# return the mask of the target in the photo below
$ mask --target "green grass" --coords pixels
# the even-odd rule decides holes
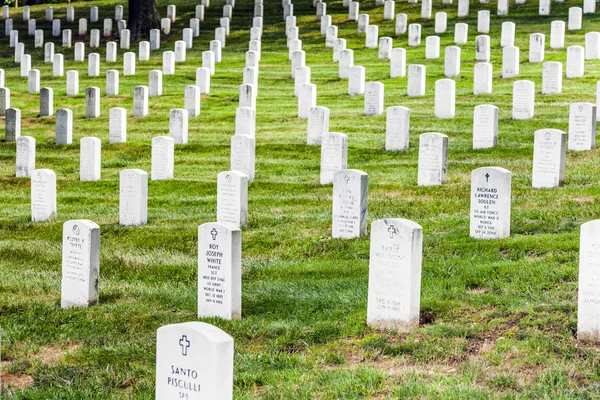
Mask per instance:
[[[509,17],[496,17],[496,2],[470,5],[469,41],[462,49],[461,75],[457,79],[457,116],[451,120],[433,119],[434,82],[443,77],[443,47],[452,45],[457,6],[436,4],[433,10],[449,12],[448,32],[441,35],[442,59],[425,61],[424,37],[433,34],[434,20],[419,21],[420,4],[397,3],[395,11],[409,13],[409,22],[423,23],[423,46],[407,49],[407,63],[427,64],[427,95],[408,99],[405,79],[389,79],[389,61],[377,60],[377,50],[366,48],[340,1],[328,3],[328,12],[355,54],[355,65],[366,66],[367,80],[385,83],[385,106],[400,105],[411,108],[411,149],[401,152],[385,152],[385,116],[364,117],[362,96],[347,97],[347,81],[340,81],[308,1],[294,4],[312,82],[318,86],[318,104],[331,108],[331,130],[349,135],[349,166],[369,173],[369,221],[393,216],[411,219],[424,227],[424,251],[420,327],[408,335],[366,327],[369,239],[331,240],[331,185],[318,185],[320,148],[306,146],[306,120],[298,120],[279,0],[266,1],[257,111],[256,180],[249,185],[249,226],[243,231],[243,319],[236,321],[208,320],[235,338],[235,395],[236,399],[471,398],[599,398],[600,347],[575,341],[579,225],[600,216],[600,150],[568,154],[565,186],[540,191],[531,188],[533,132],[541,128],[568,129],[568,104],[578,101],[595,102],[595,84],[600,71],[600,60],[586,62],[584,79],[564,79],[562,95],[541,96],[541,65],[526,62],[530,32],[546,33],[546,60],[565,61],[566,49],[549,50],[551,20],[567,20],[568,7],[582,5],[573,1],[552,4],[552,17],[537,17],[537,1],[511,7]],[[55,37],[56,51],[65,53],[65,70],[77,69],[80,75],[80,96],[66,97],[66,77],[54,78],[41,49],[35,49],[17,10],[10,10],[35,67],[42,71],[42,86],[54,87],[54,107],[74,110],[74,145],[54,145],[54,118],[38,118],[38,95],[28,94],[5,37],[0,38],[5,51],[0,68],[4,68],[13,106],[22,109],[22,134],[37,138],[37,168],[50,168],[57,173],[58,213],[55,223],[30,223],[29,180],[15,178],[15,144],[0,142],[0,326],[3,332],[2,343],[4,397],[20,399],[154,398],[155,330],[165,324],[197,320],[197,225],[216,219],[216,175],[229,168],[229,149],[252,17],[253,1],[238,1],[223,58],[212,81],[211,94],[202,98],[202,115],[190,120],[189,144],[176,147],[175,180],[149,182],[149,224],[133,228],[118,226],[118,173],[124,168],[150,169],[151,137],[168,133],[169,108],[183,107],[183,88],[195,81],[195,69],[214,34],[224,1],[213,1],[186,63],[176,65],[176,76],[164,76],[164,96],[150,99],[150,116],[140,119],[131,117],[133,86],[147,83],[148,70],[161,68],[161,52],[153,52],[150,62],[137,62],[137,76],[121,77],[120,96],[102,99],[100,119],[84,120],[84,87],[94,85],[104,91],[106,69],[122,69],[122,49],[117,64],[101,64],[101,77],[87,78],[87,63],[73,63],[73,49],[64,50]],[[100,304],[86,309],[60,309],[62,222],[81,218],[91,219],[101,226]],[[481,166],[501,166],[513,172],[512,237],[503,240],[481,241],[469,238],[470,171]],[[535,119],[528,121],[511,121],[512,81],[501,79],[500,24],[504,21],[515,21],[522,62],[520,78],[536,82]],[[449,135],[448,183],[439,187],[417,187],[418,134],[434,131]],[[472,96],[476,16],[479,9],[492,10],[491,41],[494,75],[492,95]],[[495,149],[472,151],[472,107],[488,103],[500,107],[499,144]],[[79,138],[92,135],[102,139],[102,181],[79,182]],[[127,144],[108,145],[108,108],[119,105],[129,110]],[[393,21],[383,21],[383,8],[371,1],[360,4],[383,36],[393,36],[396,46],[406,47],[406,36],[395,37]],[[163,38],[161,50],[171,49],[194,12],[196,1],[180,1],[172,35]],[[585,14],[582,31],[567,32],[566,45],[583,45],[585,32],[595,30],[600,18]],[[116,1],[98,0],[101,18],[114,16]],[[53,4],[56,17],[77,34],[77,23],[65,24],[66,3]],[[76,3],[76,19],[89,15],[90,2]],[[34,6],[31,15],[40,21],[45,7]],[[37,22],[51,41],[50,23]],[[99,51],[104,61],[105,47],[91,50],[86,39],[86,52]],[[160,15],[165,16],[167,2],[159,1]]]

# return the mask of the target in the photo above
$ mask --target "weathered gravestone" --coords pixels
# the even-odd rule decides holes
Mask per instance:
[[[164,136],[157,136],[152,139],[151,168],[151,180],[165,180],[172,179],[174,174],[174,140],[172,137]]]
[[[320,184],[327,184],[333,182],[334,174],[339,171],[347,168],[348,137],[344,134],[335,132],[330,132],[323,135],[321,145],[320,170]]]
[[[71,109],[62,108],[57,110],[56,115],[56,144],[60,145],[61,144],[65,145],[72,144],[73,128],[73,113]]]
[[[426,80],[426,66],[422,65],[413,64],[408,66],[408,72],[407,95],[410,96],[425,96]]]
[[[256,123],[256,111],[254,108],[246,107],[237,107],[236,110],[235,135],[247,135],[251,137],[255,137]]]
[[[435,86],[434,114],[436,118],[440,118],[447,119],[455,117],[456,89],[456,84],[454,80],[450,79],[441,79],[436,81]]]
[[[36,153],[36,143],[35,138],[28,136],[19,136],[16,140],[16,177],[29,177],[35,169]]]
[[[562,91],[562,75],[563,67],[561,62],[543,62],[542,81],[542,94],[560,94]]]
[[[550,188],[560,186],[564,180],[564,176],[566,153],[566,145],[567,135],[565,132],[555,129],[542,129],[535,132],[533,161],[532,184],[533,188]]]
[[[86,110],[85,117],[88,118],[98,118],[100,115],[100,88],[96,87],[87,87],[85,92],[86,96],[86,100],[85,102],[86,106]]]
[[[545,39],[545,35],[540,33],[534,33],[530,35],[529,50],[529,63],[539,63],[544,61],[544,53]]]
[[[461,67],[461,51],[460,47],[454,46],[449,46],[445,48],[444,67],[444,77],[451,78],[460,75]]]
[[[149,100],[149,96],[148,94],[149,90],[148,86],[141,85],[134,87],[133,102],[133,117],[144,117],[148,115]]]
[[[333,179],[333,200],[332,223],[332,237],[348,239],[366,235],[367,231],[367,207],[368,185],[368,176],[364,171],[349,169],[344,169],[335,173]]]
[[[388,107],[386,111],[386,136],[385,149],[389,151],[392,150],[401,150],[408,149],[409,145],[410,113],[408,108],[400,106],[394,106],[392,107]]]
[[[248,221],[248,176],[242,172],[236,171],[225,171],[218,174],[217,181],[217,221],[233,224],[242,228],[246,226]]]
[[[219,317],[225,319],[241,319],[241,287],[242,283],[241,270],[241,231],[238,227],[231,224],[219,222],[211,222],[200,225],[198,230],[198,317]]]
[[[369,268],[367,322],[369,326],[380,329],[392,329],[402,332],[408,332],[418,327],[420,312],[420,297],[423,237],[423,230],[421,226],[412,221],[398,218],[375,220],[371,225],[371,234]]]
[[[508,79],[513,78],[518,76],[520,72],[520,48],[513,46],[505,46],[502,51],[502,79]]]
[[[143,225],[147,223],[148,215],[148,174],[144,171],[140,169],[127,169],[120,172],[120,184],[119,221],[120,225],[130,226]]]
[[[596,142],[596,105],[587,102],[571,103],[569,110],[568,149],[578,151],[591,150],[595,148]]]
[[[505,169],[496,167],[483,167],[473,171],[471,175],[471,198],[470,221],[470,236],[479,239],[501,239],[510,236],[511,196],[511,172]]]
[[[231,137],[230,166],[230,171],[238,171],[244,173],[248,178],[248,182],[254,181],[255,169],[255,138],[245,135],[235,135]]]
[[[5,112],[5,142],[14,142],[20,137],[21,133],[21,110],[14,108],[8,108]]]
[[[100,238],[100,227],[91,220],[71,220],[63,223],[62,266],[61,297],[61,308],[80,307],[87,307],[98,303],[99,295]]]
[[[314,106],[309,111],[307,127],[307,145],[320,145],[322,140],[323,135],[327,134],[329,131],[329,125],[330,111],[328,107],[324,107]]]
[[[431,133],[425,133],[420,135],[418,166],[418,186],[430,186],[443,184],[446,180],[448,153],[448,136],[438,133],[433,132]]]
[[[498,130],[499,108],[493,105],[479,105],[474,108],[473,127],[473,149],[491,148],[496,147],[498,140]]]
[[[534,82],[526,80],[520,80],[513,83],[513,97],[512,118],[515,120],[525,120],[532,119],[534,115],[534,106],[535,86]]]
[[[158,329],[157,334],[156,367],[156,400],[171,400],[175,399],[198,400],[212,399],[217,400],[231,400],[233,396],[233,371],[234,349],[233,338],[217,327],[201,322],[193,322],[166,325]]]
[[[406,75],[406,50],[402,48],[393,48],[390,53],[390,78],[403,77]]]
[[[384,84],[380,82],[367,82],[365,86],[364,105],[364,115],[382,115],[384,108]]]
[[[187,85],[184,90],[184,107],[187,111],[189,117],[196,117],[200,114],[200,110],[201,92],[199,87],[195,85]]]
[[[598,341],[600,338],[600,234],[600,220],[594,220],[581,225],[580,232],[580,253],[579,264],[577,326],[577,339],[585,341]]]
[[[187,144],[188,140],[188,111],[185,109],[170,109],[169,136],[174,139],[174,144]]]
[[[109,110],[109,144],[120,143],[125,143],[127,134],[127,117],[126,119],[127,109],[120,107],[114,107]]]
[[[94,137],[85,137],[80,140],[80,181],[96,181],[100,179],[101,173],[101,139]]]
[[[36,169],[31,174],[31,206],[32,222],[51,221],[55,221],[57,208],[56,196],[56,175],[53,170],[45,169]]]

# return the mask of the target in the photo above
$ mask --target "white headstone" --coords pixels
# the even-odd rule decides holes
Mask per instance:
[[[174,139],[174,144],[187,144],[188,140],[188,110],[184,109],[170,109],[169,136]]]
[[[56,113],[56,145],[65,145],[72,144],[73,128],[73,114],[72,110],[65,108],[59,108]]]
[[[139,85],[134,87],[133,101],[133,117],[144,117],[148,115],[148,102],[149,104],[148,97],[148,86]]]
[[[40,89],[40,112],[39,116],[41,117],[52,116],[54,113],[53,101],[54,95],[53,89],[45,87]]]
[[[542,88],[542,94],[558,94],[562,92],[562,73],[563,67],[561,62],[544,62],[543,65]]]
[[[53,76],[56,77],[60,77],[64,75],[64,58],[63,54],[54,54],[53,61]]]
[[[29,71],[28,78],[28,93],[39,93],[40,89],[40,70],[36,69],[32,69]]]
[[[596,146],[596,105],[588,102],[571,103],[569,110],[568,148],[570,150],[581,151],[594,149]]]
[[[585,34],[585,60],[591,60],[600,59],[600,32],[589,32]]]
[[[172,51],[166,51],[164,52],[163,53],[163,58],[162,69],[163,75],[174,75],[175,73],[175,53]],[[203,52],[203,61],[204,59],[204,53],[206,53],[207,52]],[[213,54],[212,52],[208,52],[208,53]],[[213,65],[213,70],[214,68],[214,63]]]
[[[117,96],[119,93],[119,70],[106,70],[106,96]]]
[[[332,227],[332,237],[348,239],[354,238],[366,235],[367,231],[367,207],[368,185],[368,175],[363,171],[352,169],[343,169],[335,173],[333,177],[333,196]]]
[[[440,40],[439,36],[427,36],[426,39],[426,59],[436,59],[440,57]]]
[[[366,93],[365,92],[365,68],[362,66],[353,66],[349,68],[348,83],[348,94],[352,96]]]
[[[553,49],[563,48],[565,43],[565,21],[552,21],[551,24],[550,47]]]
[[[88,56],[88,76],[92,77],[101,75],[100,74],[100,55],[97,53],[90,53]]]
[[[426,67],[423,65],[413,64],[408,66],[408,72],[407,95],[410,96],[425,96],[426,72]]]
[[[89,220],[71,220],[63,223],[62,263],[61,308],[80,307],[88,307],[98,303],[99,295],[100,238],[100,229],[97,224]]]
[[[408,21],[408,17],[407,14],[401,13],[400,13],[396,15],[395,33],[398,35],[403,34],[407,32]]]
[[[151,180],[165,180],[172,179],[174,174],[174,140],[172,137],[164,136],[157,136],[152,139],[151,170]]]
[[[294,96],[298,97],[300,86],[304,84],[311,84],[311,71],[310,67],[301,66],[296,68],[295,74],[294,85]]]
[[[477,31],[479,33],[489,33],[490,27],[490,11],[488,10],[480,10],[479,12],[478,10]]]
[[[455,114],[456,92],[456,84],[454,80],[450,79],[440,79],[435,82],[435,103],[434,114],[436,118],[454,118]]]
[[[582,8],[578,7],[570,7],[569,9],[568,20],[568,30],[581,30],[582,26],[582,15],[583,11]]]
[[[10,88],[0,87],[0,116],[5,116],[6,114],[6,110],[10,108],[11,107],[10,102]]]
[[[125,143],[127,138],[127,109],[120,107],[114,107],[109,109],[109,143],[112,144],[121,143]]]
[[[327,184],[333,182],[334,174],[339,171],[347,168],[348,137],[344,134],[335,132],[330,132],[323,135],[321,145],[320,178],[320,184]]]
[[[446,12],[437,12],[435,15],[435,23],[434,32],[438,34],[441,33],[445,33],[447,29],[447,21],[448,17]]]
[[[235,131],[235,135],[246,135],[251,137],[255,137],[256,117],[256,111],[254,108],[246,107],[237,107],[236,110]]]
[[[493,167],[484,167],[472,171],[471,178],[471,199],[470,222],[470,236],[479,239],[501,239],[510,236],[511,200],[511,172],[503,168]]]
[[[217,327],[201,322],[196,321],[162,326],[157,332],[156,371],[156,400],[169,400],[182,397],[190,400],[213,399],[231,400],[233,396],[233,369],[234,351],[233,338]],[[203,246],[199,252],[199,294],[205,294],[203,301],[210,299],[211,308],[218,306],[223,309],[222,295],[216,291],[225,292],[231,297],[230,290],[235,288],[233,281],[234,260],[231,258],[241,245],[241,234],[239,230],[215,223],[210,223],[199,226],[199,246]],[[213,256],[205,256],[204,253],[214,252],[210,246],[221,246],[227,253],[224,258],[222,251]],[[241,260],[239,269],[240,279],[238,288],[241,302]],[[210,235],[214,227],[216,235]],[[241,259],[241,247],[240,254],[235,254]],[[228,268],[221,269],[227,264]]]
[[[55,221],[57,209],[56,192],[56,176],[55,172],[49,169],[37,169],[31,172],[31,206],[32,222]]]
[[[298,118],[304,119],[308,118],[309,114],[311,108],[316,106],[317,90],[316,85],[312,84],[303,84],[299,86],[298,95]]]
[[[364,115],[379,115],[383,114],[384,110],[384,84],[380,82],[368,82],[365,84],[364,107]]]
[[[581,225],[580,232],[580,245],[579,268],[577,321],[577,340],[590,341],[596,342],[600,337],[600,310],[598,306],[600,299],[598,292],[600,264],[600,220],[594,220]]]
[[[36,143],[35,138],[28,136],[18,136],[16,139],[16,177],[30,177],[35,170],[36,154]]]
[[[544,60],[545,35],[540,33],[535,33],[530,35],[529,50],[529,63],[536,63],[543,62]]]
[[[525,120],[532,119],[534,115],[534,106],[535,86],[534,82],[526,80],[520,80],[513,83],[513,95],[512,118],[515,120]]]
[[[350,69],[354,64],[354,51],[350,49],[346,49],[341,51],[338,71],[338,77],[341,79],[346,79],[349,77]]]
[[[490,37],[487,35],[480,35],[476,37],[475,50],[475,60],[479,62],[490,62]]]
[[[386,138],[385,149],[389,151],[392,150],[403,150],[409,148],[410,113],[408,108],[400,106],[394,106],[392,107],[388,107],[386,111]]]
[[[377,25],[369,25],[367,28],[366,32],[365,47],[370,48],[377,48],[378,42],[379,29]]]
[[[408,46],[415,47],[419,46],[421,41],[421,25],[419,24],[414,23],[408,25]]]
[[[474,95],[485,94],[492,94],[492,78],[493,68],[491,63],[481,63],[476,63],[474,69],[474,80],[473,93]]]
[[[458,14],[457,12],[458,17],[464,17],[468,16],[469,12],[469,0],[458,0]]]
[[[493,105],[486,104],[484,105],[479,105],[474,107],[473,128],[473,149],[483,149],[496,147],[498,142],[498,130],[499,108]]]
[[[564,179],[564,170],[565,166],[567,135],[565,132],[555,129],[540,129],[535,132],[533,161],[532,184],[533,188],[548,188],[557,187],[561,185]]]
[[[248,176],[242,172],[236,171],[225,171],[218,174],[217,181],[217,221],[220,222],[230,223],[241,228],[246,227],[248,220]]]
[[[148,174],[144,171],[140,169],[127,169],[120,172],[119,224],[126,226],[134,226],[146,224],[148,219]]]
[[[515,33],[516,27],[515,23],[511,22],[503,22],[501,26],[501,47],[514,46],[515,40]]]
[[[569,46],[567,49],[566,72],[566,78],[576,78],[583,77],[584,73],[584,65],[585,49],[581,46]]]
[[[454,43],[457,44],[461,45],[462,44],[466,44],[468,39],[468,24],[464,23],[456,23],[455,26]]]
[[[431,133],[425,133],[420,135],[419,146],[418,169],[418,186],[424,186],[440,185],[446,182],[448,152],[448,136],[438,133],[433,132]]]
[[[149,97],[154,97],[162,95],[162,71],[158,70],[150,70],[149,73]]]
[[[94,137],[85,137],[80,140],[80,181],[96,181],[100,179],[101,173],[101,139]]]
[[[256,97],[257,99],[256,88],[252,85],[247,84],[243,84],[239,86],[239,107],[249,107],[255,109],[256,107]],[[316,87],[315,89],[315,102],[316,100]]]
[[[249,183],[254,180],[255,170],[255,138],[247,135],[235,135],[231,137],[230,164],[230,171],[238,171],[244,173],[248,178]]]
[[[71,96],[76,95],[79,93],[79,80],[78,71],[72,70],[68,71],[66,75],[67,75],[66,79],[67,83],[67,89],[66,91],[67,95]]]
[[[423,230],[421,226],[409,220],[397,218],[375,220],[371,225],[371,232],[368,291],[367,325],[379,329],[392,329],[402,332],[408,332],[419,326],[421,275],[423,239]]]
[[[307,128],[307,145],[320,145],[322,141],[322,137],[329,132],[329,122],[330,112],[329,108],[316,106],[310,109],[309,112]]]
[[[213,52],[211,51],[206,51],[202,52],[202,67],[210,70],[210,74],[211,76],[215,74],[215,56]],[[248,58],[248,54],[246,54],[246,58]],[[163,67],[163,74],[164,72],[164,65]]]
[[[502,49],[502,79],[508,79],[513,78],[519,76],[520,72],[520,48],[513,46],[507,46]]]

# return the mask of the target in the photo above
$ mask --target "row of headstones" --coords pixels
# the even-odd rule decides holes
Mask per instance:
[[[417,328],[419,323],[423,246],[423,227],[412,221],[398,218],[373,221],[371,228],[367,308],[367,324],[372,327],[407,332]],[[156,398],[165,400],[177,397],[198,398],[231,399],[233,391],[233,338],[220,329],[205,323],[195,321],[164,326],[158,329],[156,357]],[[242,267],[241,262],[241,231],[236,227],[214,221],[198,227],[199,245],[198,311],[199,317],[241,318]],[[61,292],[61,307],[86,306],[97,303],[100,259],[100,227],[90,220],[71,220],[63,224],[63,256]],[[584,341],[600,339],[600,312],[596,305],[600,298],[595,282],[600,254],[600,219],[582,225],[580,230],[581,242],[580,246],[577,338]],[[485,191],[487,199],[494,197],[495,191]],[[479,172],[499,172],[503,171],[488,171],[484,168]]]

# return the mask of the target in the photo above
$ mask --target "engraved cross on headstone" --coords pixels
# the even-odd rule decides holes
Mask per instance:
[[[395,237],[394,236],[397,232],[397,231],[394,225],[390,225],[388,229],[388,231],[390,235],[389,237],[391,238]]]
[[[189,340],[187,339],[187,335],[183,335],[179,341],[179,345],[181,346],[182,350],[182,354],[183,356],[187,356],[187,350],[190,346],[191,344]]]
[[[486,173],[485,178],[486,176],[486,182],[489,182],[489,177],[490,177],[489,173]]]
[[[347,174],[346,176],[345,174],[344,179],[346,183],[347,185],[348,183],[350,179],[350,178]]]
[[[218,233],[218,231],[214,228],[213,228],[210,233],[212,237],[213,240],[216,240]]]

